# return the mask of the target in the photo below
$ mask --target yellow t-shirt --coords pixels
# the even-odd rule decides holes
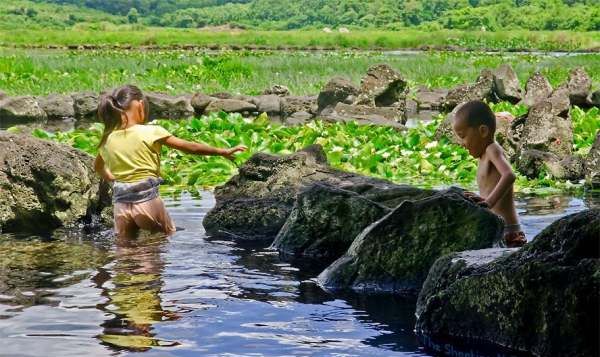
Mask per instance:
[[[99,152],[103,159],[107,167],[115,177],[116,181],[129,183],[143,180],[152,177],[160,177],[160,155],[161,145],[156,141],[171,136],[167,130],[157,125],[135,125],[126,129],[114,130],[108,137],[104,145],[100,148]]]

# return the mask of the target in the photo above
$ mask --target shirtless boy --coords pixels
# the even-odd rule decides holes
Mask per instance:
[[[462,105],[455,114],[453,125],[453,129],[461,140],[462,144],[472,156],[478,159],[477,182],[481,197],[471,194],[469,198],[482,206],[490,208],[493,212],[503,218],[505,223],[504,234],[504,239],[508,247],[520,247],[526,243],[526,238],[520,227],[513,198],[513,184],[515,180],[515,176],[510,165],[504,155],[502,148],[495,140],[496,121],[494,113],[484,101],[471,101]]]

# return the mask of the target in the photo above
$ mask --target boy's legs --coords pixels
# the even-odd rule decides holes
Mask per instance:
[[[526,237],[519,224],[512,225],[505,225],[503,235],[507,247],[511,248],[516,247],[520,247],[527,243]]]
[[[113,208],[114,212],[114,229],[116,234],[120,237],[131,237],[135,235],[139,229],[136,223],[133,218],[132,211],[133,204],[129,203],[115,203]]]

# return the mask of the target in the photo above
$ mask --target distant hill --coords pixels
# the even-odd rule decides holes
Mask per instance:
[[[263,29],[295,29],[328,27],[371,28],[386,29],[415,28],[427,30],[438,29],[485,30],[489,31],[521,29],[530,30],[557,30],[600,31],[600,0],[370,0],[31,0],[3,0],[0,7],[1,22],[37,26],[68,27],[80,22],[90,22],[137,23],[154,26],[190,28],[225,25]]]

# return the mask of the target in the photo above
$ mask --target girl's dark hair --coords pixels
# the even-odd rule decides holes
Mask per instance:
[[[133,85],[126,85],[114,90],[112,94],[104,95],[101,97],[97,112],[99,120],[104,123],[104,130],[98,148],[104,145],[108,137],[112,132],[120,127],[122,123],[122,113],[129,108],[133,100],[137,100],[143,102],[145,119],[149,117],[149,103],[139,88]]]

